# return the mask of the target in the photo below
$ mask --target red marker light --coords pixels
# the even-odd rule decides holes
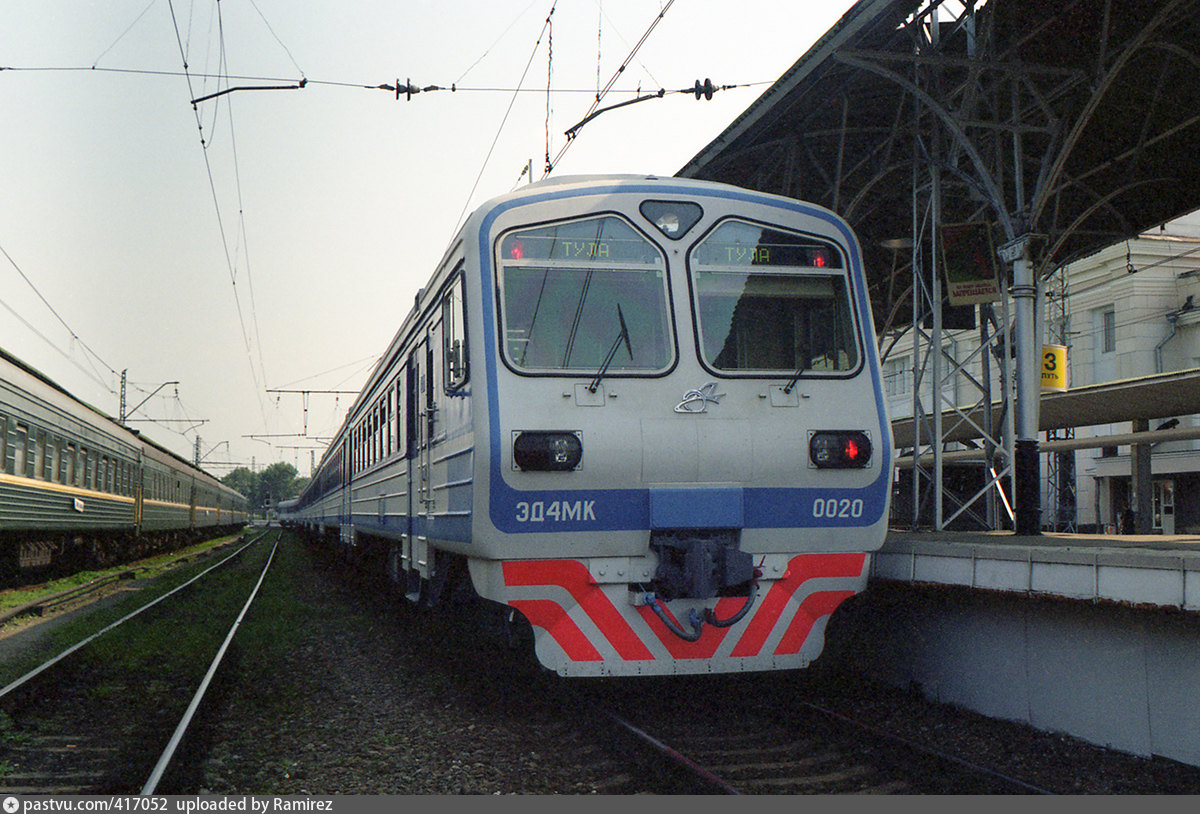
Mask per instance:
[[[865,468],[869,464],[872,453],[872,445],[870,439],[863,431],[853,430],[814,431],[810,436],[809,453],[810,462],[816,467],[823,469],[836,469]]]
[[[510,259],[519,260],[523,258],[524,254],[523,244],[518,240],[512,240],[509,245],[509,255]]]
[[[824,253],[823,252],[819,252],[815,254],[813,260],[813,264],[815,267],[822,268],[826,266],[828,262]]]
[[[860,451],[858,443],[852,438],[847,438],[845,442],[843,455],[846,461],[852,463],[858,460]]]

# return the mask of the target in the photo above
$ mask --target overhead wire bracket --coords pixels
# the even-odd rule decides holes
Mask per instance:
[[[291,85],[261,86],[239,86],[229,88],[191,100],[192,105],[237,91],[262,90],[288,90],[303,89],[307,84],[307,78],[302,78],[297,84]]]

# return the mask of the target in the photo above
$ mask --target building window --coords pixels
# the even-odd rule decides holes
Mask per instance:
[[[897,397],[911,392],[913,374],[911,368],[911,357],[904,356],[893,359],[889,359],[884,363],[883,374],[886,394],[890,397]]]
[[[1102,353],[1111,353],[1115,351],[1116,347],[1116,322],[1114,309],[1107,309],[1102,312],[1101,317],[1101,336],[1100,349]]]

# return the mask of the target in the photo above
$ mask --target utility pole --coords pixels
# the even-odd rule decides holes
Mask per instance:
[[[319,389],[300,390],[292,389],[268,389],[264,392],[270,393],[291,394],[299,394],[302,396],[303,418],[303,424],[304,430],[302,435],[307,437],[307,426],[309,395],[314,394],[357,395],[359,391],[353,391],[330,389],[325,390]]]
[[[125,424],[127,417],[135,412],[160,390],[169,385],[179,385],[180,381],[169,381],[161,384],[136,406],[126,412],[125,407],[125,373],[123,370],[122,375],[121,398],[121,406],[119,423]]]

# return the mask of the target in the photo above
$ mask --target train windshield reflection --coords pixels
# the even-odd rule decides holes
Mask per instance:
[[[607,374],[619,371],[657,372],[669,368],[673,360],[665,261],[659,249],[619,218],[608,216],[509,233],[500,242],[499,280],[505,355],[516,370],[535,372],[575,372],[593,375],[607,362]],[[622,332],[622,317],[630,340],[608,359],[614,338]]]
[[[851,372],[859,366],[859,354],[844,274],[825,270],[843,268],[842,255],[835,245],[807,236],[736,221],[726,222],[692,250],[691,267],[700,344],[706,364],[719,371],[776,374]]]

